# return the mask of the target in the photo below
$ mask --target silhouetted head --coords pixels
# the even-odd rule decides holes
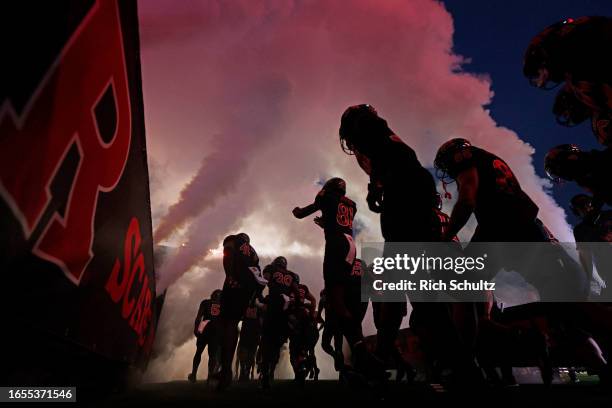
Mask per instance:
[[[454,138],[444,143],[438,150],[434,160],[434,166],[436,170],[436,176],[443,181],[454,180],[457,176],[459,172],[457,164],[461,162],[466,155],[471,155],[471,144],[468,140],[461,138]]]
[[[564,48],[563,38],[576,26],[576,20],[569,18],[556,23],[546,28],[532,39],[524,55],[523,72],[524,76],[528,79],[531,85],[544,89],[552,89],[565,80],[565,71],[564,60],[568,57],[564,54],[568,51]]]
[[[578,125],[588,119],[592,113],[588,107],[578,99],[574,92],[568,86],[564,86],[557,95],[553,107],[553,113],[558,123],[563,126],[570,127]]]
[[[217,289],[213,291],[211,295],[211,300],[218,301],[220,301],[222,295],[222,291],[221,289]]]
[[[282,256],[278,256],[272,261],[272,265],[279,267],[286,270],[288,266],[288,263],[286,258]]]
[[[333,192],[335,192],[343,196],[346,194],[346,183],[343,179],[338,177],[334,177],[326,181],[326,182],[323,187],[323,190]]]
[[[377,111],[369,104],[353,105],[346,109],[341,118],[341,123],[339,131],[340,143],[343,151],[348,154],[354,154],[356,150],[367,156],[371,157],[375,155],[381,144],[393,133],[389,128],[386,121],[378,115]]]
[[[582,218],[593,212],[596,209],[593,205],[593,200],[591,196],[584,194],[580,194],[573,196],[570,202],[570,207],[573,213],[578,217]]]
[[[582,163],[581,158],[582,152],[575,144],[562,144],[550,149],[546,155],[544,161],[546,173],[551,180],[555,182],[560,182],[561,180],[572,181],[576,181],[576,177],[582,174]]]

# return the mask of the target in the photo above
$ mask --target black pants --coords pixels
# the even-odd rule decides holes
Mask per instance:
[[[289,337],[289,330],[287,314],[283,311],[281,306],[275,306],[278,302],[272,302],[268,304],[268,309],[264,316],[262,331],[261,347],[262,355],[262,361],[261,368],[262,376],[267,379],[273,378],[275,368],[280,356],[280,351],[282,347],[287,341]]]
[[[197,337],[196,346],[196,351],[193,359],[192,374],[196,375],[201,359],[201,355],[206,347],[208,346],[208,374],[209,376],[213,374],[218,370],[220,353],[220,331],[217,322],[210,322],[205,328],[201,334]]]

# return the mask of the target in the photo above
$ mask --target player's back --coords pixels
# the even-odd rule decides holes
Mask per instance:
[[[396,136],[392,136],[386,147],[382,159],[375,164],[374,178],[381,181],[384,193],[381,220],[381,230],[386,241],[420,241],[429,239],[429,215],[436,202],[436,188],[434,179],[430,172],[421,165],[413,149]]]
[[[294,272],[288,270],[283,268],[271,265],[273,269],[271,275],[271,277],[268,283],[269,293],[270,297],[283,295],[290,296],[293,290],[294,285],[298,284],[299,280]]]
[[[538,207],[522,189],[518,180],[508,165],[499,157],[480,148],[471,147],[472,157],[468,161],[476,168],[478,175],[478,190],[476,200],[476,207],[474,213],[480,226],[489,226],[501,224],[511,224],[515,222],[529,222],[537,219]]]
[[[322,224],[326,237],[341,234],[347,234],[352,236],[352,227],[355,214],[357,210],[355,202],[346,196],[333,191],[321,190],[315,200],[318,204],[322,212]]]

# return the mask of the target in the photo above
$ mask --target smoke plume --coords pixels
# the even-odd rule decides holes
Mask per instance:
[[[540,207],[540,216],[561,241],[573,240],[563,211],[547,193],[548,183],[536,175],[532,161],[533,148],[510,129],[498,126],[485,108],[493,98],[494,79],[464,72],[465,58],[453,52],[453,20],[442,4],[433,0],[285,1],[220,1],[210,0],[177,2],[153,0],[140,3],[143,79],[149,152],[165,176],[154,180],[156,202],[156,242],[185,243],[161,268],[159,289],[170,287],[159,336],[158,348],[165,351],[152,366],[161,373],[157,378],[182,378],[190,367],[182,367],[190,358],[175,355],[194,351],[186,345],[198,302],[222,282],[221,260],[214,253],[225,234],[245,230],[264,261],[281,254],[289,258],[290,268],[299,273],[317,293],[322,284],[322,231],[309,220],[294,220],[290,209],[313,202],[319,180],[338,175],[348,182],[348,194],[358,204],[357,222],[361,227],[357,241],[381,241],[377,216],[369,212],[365,202],[367,179],[352,157],[342,154],[338,142],[339,117],[347,106],[359,103],[372,103],[397,134],[415,149],[423,165],[431,167],[436,148],[451,137],[463,137],[507,160],[527,192]],[[369,322],[365,332],[373,332]]]

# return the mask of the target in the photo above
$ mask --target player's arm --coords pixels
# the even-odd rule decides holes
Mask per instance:
[[[308,291],[305,295],[306,300],[310,301],[309,302],[308,308],[309,308],[311,316],[314,318],[316,317],[316,302],[317,304],[315,297]]]
[[[382,183],[377,179],[371,176],[368,186],[368,194],[366,198],[367,203],[369,209],[373,212],[378,213],[382,213],[383,199],[383,188]]]
[[[474,211],[476,204],[476,197],[477,195],[479,182],[478,173],[475,167],[471,167],[464,170],[457,176],[458,192],[458,199],[452,211],[449,227],[445,238],[449,240],[457,234],[465,225]]]
[[[223,263],[224,269],[226,276],[234,276],[235,260],[235,249],[233,244],[234,243],[230,241],[224,245],[223,252]]]
[[[202,318],[204,313],[205,304],[206,303],[202,302],[199,307],[194,323],[194,335],[198,336],[198,327]]]
[[[316,200],[314,203],[310,204],[305,207],[301,208],[299,207],[295,207],[292,212],[295,217],[299,219],[302,219],[314,213],[320,209],[319,203]]]
[[[299,291],[299,287],[297,281],[296,283],[295,279],[290,287],[289,296],[293,299],[293,303],[296,304],[302,303]]]
[[[324,323],[324,321],[322,315],[324,308],[324,302],[319,302],[318,307],[316,319],[316,322],[320,323]]]

